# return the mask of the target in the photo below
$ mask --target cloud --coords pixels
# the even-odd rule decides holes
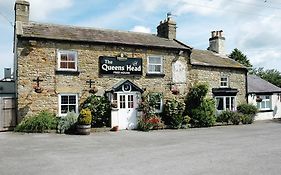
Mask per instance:
[[[29,0],[30,4],[30,19],[36,21],[48,21],[50,17],[52,17],[56,15],[57,12],[58,14],[60,10],[65,10],[68,8],[72,7],[73,4],[73,0],[61,0],[57,1],[39,0]]]
[[[133,29],[129,30],[135,32],[147,33],[151,33],[151,29],[149,27],[141,26],[134,26]]]

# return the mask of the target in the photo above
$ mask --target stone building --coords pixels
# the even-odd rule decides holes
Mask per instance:
[[[246,68],[226,57],[222,57],[220,53],[216,54],[212,51],[191,50],[192,48],[176,39],[176,24],[170,16],[159,24],[157,28],[157,35],[132,32],[89,28],[31,22],[29,20],[29,3],[23,0],[17,0],[15,4],[15,72],[18,115],[19,120],[30,114],[45,110],[53,111],[59,116],[63,116],[69,111],[78,112],[78,105],[89,96],[91,91],[95,91],[99,95],[106,94],[111,101],[117,103],[117,107],[112,110],[112,125],[119,125],[120,129],[132,128],[136,127],[138,102],[143,91],[162,93],[164,98],[159,100],[159,112],[161,112],[164,100],[170,98],[183,98],[192,84],[203,81],[208,82],[212,88],[209,95],[218,93],[227,96],[231,95],[234,99],[230,98],[231,102],[237,101],[242,102],[246,100],[246,90],[245,86],[246,74]],[[214,40],[211,49],[219,48],[219,52],[224,47]],[[227,98],[224,103],[228,106]],[[214,35],[214,38],[222,38]]]

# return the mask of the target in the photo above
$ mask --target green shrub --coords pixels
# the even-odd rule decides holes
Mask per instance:
[[[102,96],[91,95],[85,100],[81,106],[81,108],[88,108],[91,110],[92,118],[92,126],[95,127],[101,127],[110,126],[111,110],[111,106],[109,101],[106,97]]]
[[[185,114],[189,116],[191,118],[190,123],[193,127],[205,127],[212,126],[214,125],[216,120],[215,113],[215,101],[212,99],[206,99],[206,97],[208,90],[208,85],[204,84],[198,84],[196,85],[190,89],[189,93],[187,94],[185,102],[186,106]]]
[[[253,116],[257,114],[258,110],[257,107],[252,104],[241,104],[237,106],[237,111],[243,114],[249,115]]]
[[[223,111],[218,115],[216,120],[217,122],[226,123],[228,124],[230,120],[231,116],[233,113],[232,111],[226,110],[227,111]]]
[[[187,125],[190,119],[188,116],[184,116],[183,113],[185,109],[185,104],[182,102],[178,101],[174,99],[172,100],[167,100],[164,106],[163,118],[162,118],[165,124],[172,128],[180,128],[184,126],[182,125]]]
[[[82,125],[90,125],[92,121],[92,119],[91,110],[87,108],[81,110],[79,115],[78,117],[77,124]]]
[[[41,133],[46,132],[53,129],[56,129],[58,121],[54,114],[51,113],[46,111],[43,111],[34,116],[30,116],[23,119],[20,124],[16,126],[15,131],[18,132],[38,133]]]
[[[78,117],[78,115],[77,114],[73,112],[68,112],[66,116],[60,118],[58,123],[57,130],[58,133],[74,133],[74,132],[76,128],[76,124]]]
[[[236,112],[230,111],[231,113],[230,120],[233,125],[239,125],[239,124],[241,120],[241,114]]]
[[[247,115],[245,114],[241,116],[241,120],[242,124],[252,124],[254,119],[253,118],[251,115]]]

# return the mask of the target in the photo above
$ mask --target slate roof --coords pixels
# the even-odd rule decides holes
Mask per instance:
[[[239,63],[225,56],[220,55],[208,50],[202,50],[194,49],[192,50],[191,59],[191,64],[194,65],[207,66],[220,67],[231,68],[235,68],[246,69],[246,67]]]
[[[253,75],[249,75],[247,76],[248,86],[248,93],[281,93],[281,88],[280,88],[257,76]]]
[[[91,42],[99,43],[116,44],[135,45],[139,46],[154,47],[168,48],[175,49],[181,49],[183,50],[190,49],[192,48],[176,40],[171,40],[164,38],[159,37],[153,34],[149,34],[133,32],[127,32],[114,30],[102,29],[90,28],[71,26],[52,24],[48,24],[32,22],[27,23],[23,23],[21,32],[20,37],[38,38],[60,40],[72,41]]]

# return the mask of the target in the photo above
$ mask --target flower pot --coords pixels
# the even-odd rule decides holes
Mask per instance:
[[[114,126],[110,131],[118,131],[118,126]]]
[[[77,128],[77,134],[84,135],[89,135],[91,131],[91,125],[79,125],[78,123]]]

